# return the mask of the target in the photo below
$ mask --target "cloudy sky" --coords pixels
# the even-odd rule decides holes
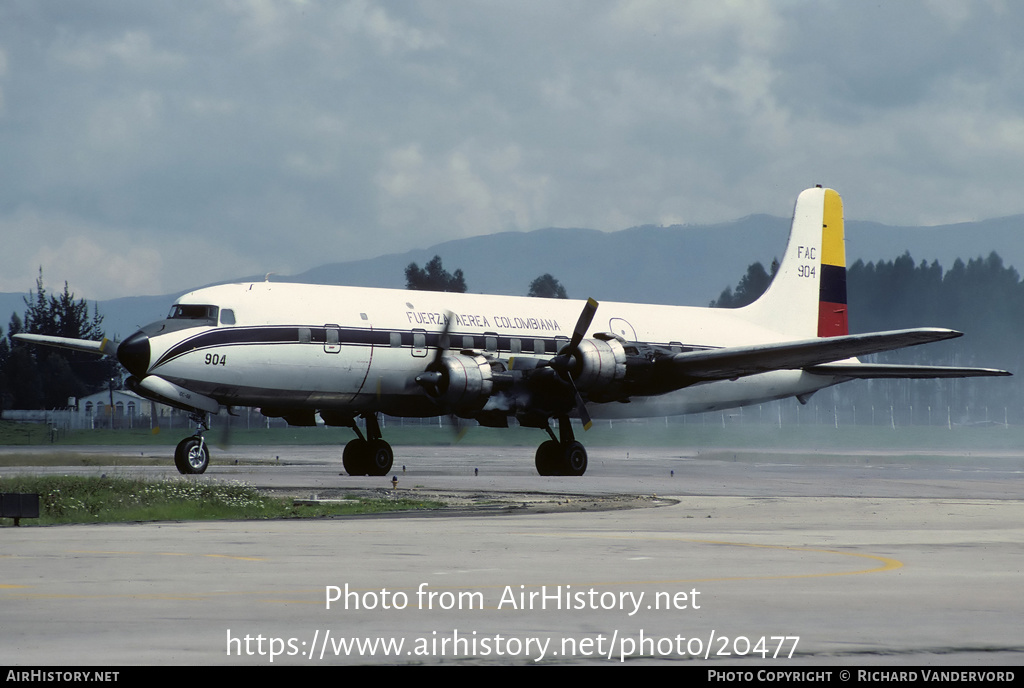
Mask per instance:
[[[565,226],[614,230],[636,225],[724,221],[759,212],[788,216],[797,192],[818,182],[843,193],[848,217],[894,224],[935,224],[1024,213],[1024,2],[645,1],[532,2],[305,0],[146,1],[4,0],[0,11],[0,291],[27,292],[41,264],[51,287],[67,280],[77,295],[93,298],[164,293],[248,274],[298,272],[324,263],[369,257],[477,234]]]

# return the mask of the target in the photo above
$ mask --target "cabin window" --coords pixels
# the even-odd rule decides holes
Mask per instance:
[[[497,350],[497,338],[496,334],[485,334],[485,350],[493,352]]]
[[[545,354],[545,349],[544,340],[540,339],[533,340],[534,349],[534,353],[539,354]]]
[[[422,330],[413,330],[413,338],[412,355],[416,357],[424,357],[427,355],[426,342],[426,333]]]
[[[306,344],[311,343],[312,338],[310,328],[298,328],[298,338],[300,343]]]
[[[510,341],[510,354],[517,354],[521,353],[522,349],[522,344],[520,339],[516,338],[512,338]]]
[[[393,348],[400,348],[402,345],[402,338],[400,332],[391,332],[389,336],[390,340],[390,346]]]
[[[474,348],[474,338],[471,336],[462,336],[462,349],[470,349]]]
[[[341,351],[340,338],[340,330],[338,325],[334,324],[329,324],[325,326],[325,336],[324,351],[327,353],[338,353]]]

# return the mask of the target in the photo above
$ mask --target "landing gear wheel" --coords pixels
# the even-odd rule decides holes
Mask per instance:
[[[393,462],[393,451],[389,444],[382,439],[369,440],[365,457],[365,464],[367,469],[367,473],[372,476],[386,476],[391,469]]]
[[[203,474],[209,465],[209,451],[206,444],[201,437],[194,436],[186,438],[179,443],[175,450],[175,466],[181,474]]]
[[[565,446],[563,453],[562,475],[573,476],[583,476],[588,466],[588,457],[584,446],[580,442],[574,441]]]
[[[538,448],[535,457],[535,463],[538,474],[542,476],[550,476],[559,474],[559,464],[562,451],[559,443],[553,440],[544,441]]]
[[[352,476],[359,476],[366,475],[368,471],[368,463],[365,458],[368,453],[368,442],[364,439],[358,438],[352,440],[346,444],[343,453],[343,465],[347,473]]]

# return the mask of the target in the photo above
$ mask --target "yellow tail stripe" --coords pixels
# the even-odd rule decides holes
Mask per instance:
[[[826,189],[824,201],[821,264],[842,267],[846,267],[842,200],[839,194],[831,189]]]

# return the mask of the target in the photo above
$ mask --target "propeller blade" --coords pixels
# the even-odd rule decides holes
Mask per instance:
[[[12,336],[15,340],[48,346],[62,348],[105,356],[115,355],[120,342],[105,338],[99,341],[78,339],[27,333],[20,333]]]
[[[576,404],[576,410],[583,424],[583,427],[585,431],[589,430],[592,425],[592,419],[583,399],[576,386],[570,374],[566,376],[573,390]]]
[[[446,320],[438,339],[438,346],[436,350],[434,358],[427,370],[433,370],[439,368],[444,355],[450,347],[450,331],[454,318],[454,313],[446,310],[445,315]]]
[[[438,339],[438,345],[432,360],[423,371],[414,378],[415,382],[425,389],[435,399],[440,397],[443,391],[441,387],[444,380],[443,357],[450,347],[450,331],[454,316],[451,311],[445,311],[446,320]]]
[[[226,450],[231,448],[232,436],[232,420],[233,414],[230,407],[228,407],[225,414],[216,414],[219,422],[223,418],[223,423],[220,428],[220,432],[215,443],[219,449]]]
[[[568,347],[567,353],[574,353],[590,326],[595,315],[599,304],[593,297],[588,299],[574,329],[573,334]]]
[[[453,413],[449,415],[449,421],[453,431],[452,444],[457,444],[465,437],[468,432],[468,426],[463,425],[459,417]]]

